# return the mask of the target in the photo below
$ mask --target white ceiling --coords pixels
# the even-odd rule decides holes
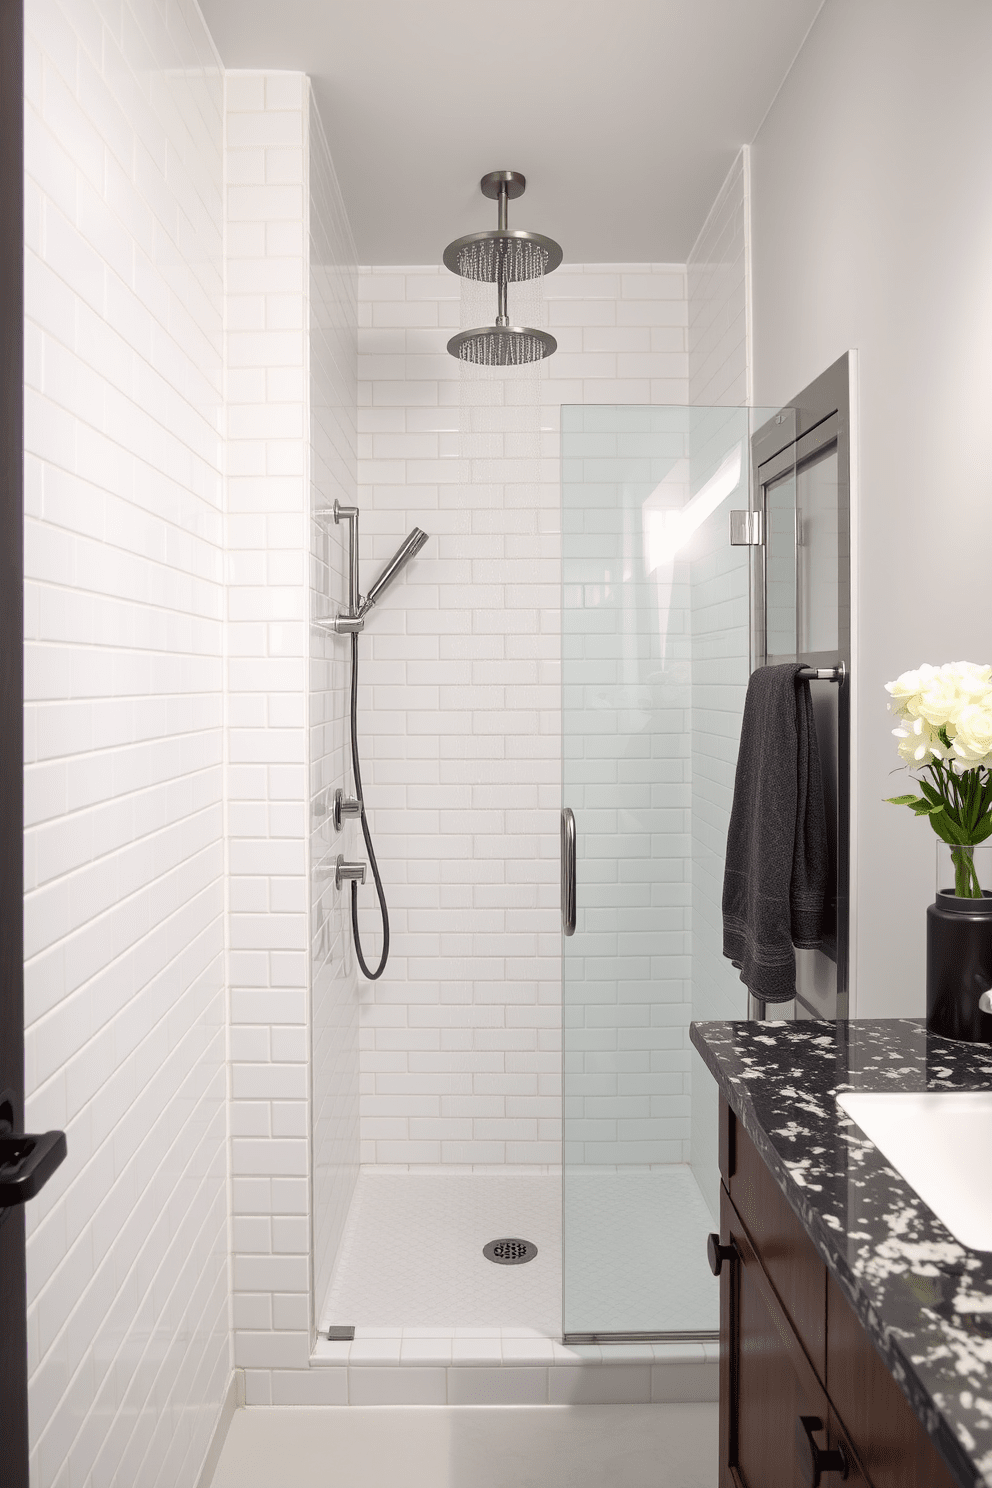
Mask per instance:
[[[479,177],[489,169],[517,169],[528,177],[527,195],[510,206],[510,225],[546,233],[561,242],[568,262],[684,261],[740,144],[752,140],[823,0],[430,0],[200,0],[226,67],[302,69],[311,75],[362,263],[434,263],[450,239],[477,228],[495,226],[495,207],[478,192]]]

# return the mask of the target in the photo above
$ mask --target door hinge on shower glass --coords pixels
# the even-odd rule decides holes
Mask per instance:
[[[763,515],[762,511],[732,510],[730,514],[730,543],[734,546],[760,546],[764,544]]]

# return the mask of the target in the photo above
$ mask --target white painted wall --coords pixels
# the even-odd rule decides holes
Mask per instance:
[[[859,892],[856,1007],[859,1015],[919,1015],[924,1011],[925,909],[934,892],[934,836],[924,824],[882,801],[901,789],[883,683],[920,661],[990,660],[988,615],[992,498],[992,198],[984,186],[992,173],[992,117],[988,105],[988,72],[992,49],[992,10],[979,0],[951,0],[937,7],[924,0],[828,0],[752,147],[755,401],[766,405],[785,401],[850,347],[860,354],[859,543],[860,549],[857,786]]]
[[[67,1129],[68,1159],[27,1212],[32,1484],[195,1484],[229,1379],[223,729],[223,105],[221,68],[192,0],[95,7],[30,0],[26,7],[26,1078],[28,1127]]]
[[[549,324],[560,345],[540,384],[542,443],[538,474],[500,456],[497,470],[465,482],[460,460],[458,364],[443,349],[459,322],[459,279],[435,266],[365,270],[360,277],[359,488],[367,543],[362,574],[389,555],[413,524],[431,532],[432,540],[370,617],[363,639],[361,719],[368,807],[390,905],[394,950],[383,980],[362,989],[362,1161],[390,1164],[543,1165],[560,1162],[561,981],[559,907],[560,697],[560,522],[559,413],[561,403],[685,403],[687,395],[685,269],[677,265],[565,265],[546,281]],[[377,914],[363,911],[370,944],[377,945]]]

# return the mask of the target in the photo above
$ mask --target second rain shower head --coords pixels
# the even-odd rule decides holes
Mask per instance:
[[[556,242],[542,235],[520,230],[509,230],[507,223],[507,202],[522,195],[527,184],[524,175],[510,171],[493,171],[483,177],[480,186],[484,196],[498,201],[498,228],[465,235],[448,245],[442,257],[446,267],[463,278],[497,285],[497,316],[495,324],[463,331],[452,337],[446,345],[449,353],[460,360],[481,365],[502,366],[525,365],[551,355],[557,348],[556,338],[541,330],[510,325],[507,304],[507,286],[541,276],[556,269],[562,260],[562,249]]]
[[[361,605],[359,615],[364,616],[411,558],[417,553],[428,540],[429,534],[418,528],[414,528],[382,570],[371,586]]]

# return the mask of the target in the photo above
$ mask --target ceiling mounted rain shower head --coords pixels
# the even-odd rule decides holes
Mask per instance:
[[[558,349],[555,338],[544,332],[531,328],[494,325],[472,329],[453,336],[447,344],[448,352],[459,359],[479,365],[498,366],[524,365],[544,358]]]
[[[556,339],[540,329],[510,326],[507,308],[507,285],[541,277],[557,268],[562,260],[562,249],[556,242],[540,234],[507,228],[507,202],[524,194],[526,178],[518,172],[498,171],[484,175],[480,184],[483,195],[499,202],[498,228],[469,234],[452,242],[444,251],[443,262],[451,271],[468,280],[495,284],[498,291],[498,311],[495,325],[470,329],[451,338],[446,346],[449,353],[462,361],[491,366],[516,366],[540,360],[557,350]]]

